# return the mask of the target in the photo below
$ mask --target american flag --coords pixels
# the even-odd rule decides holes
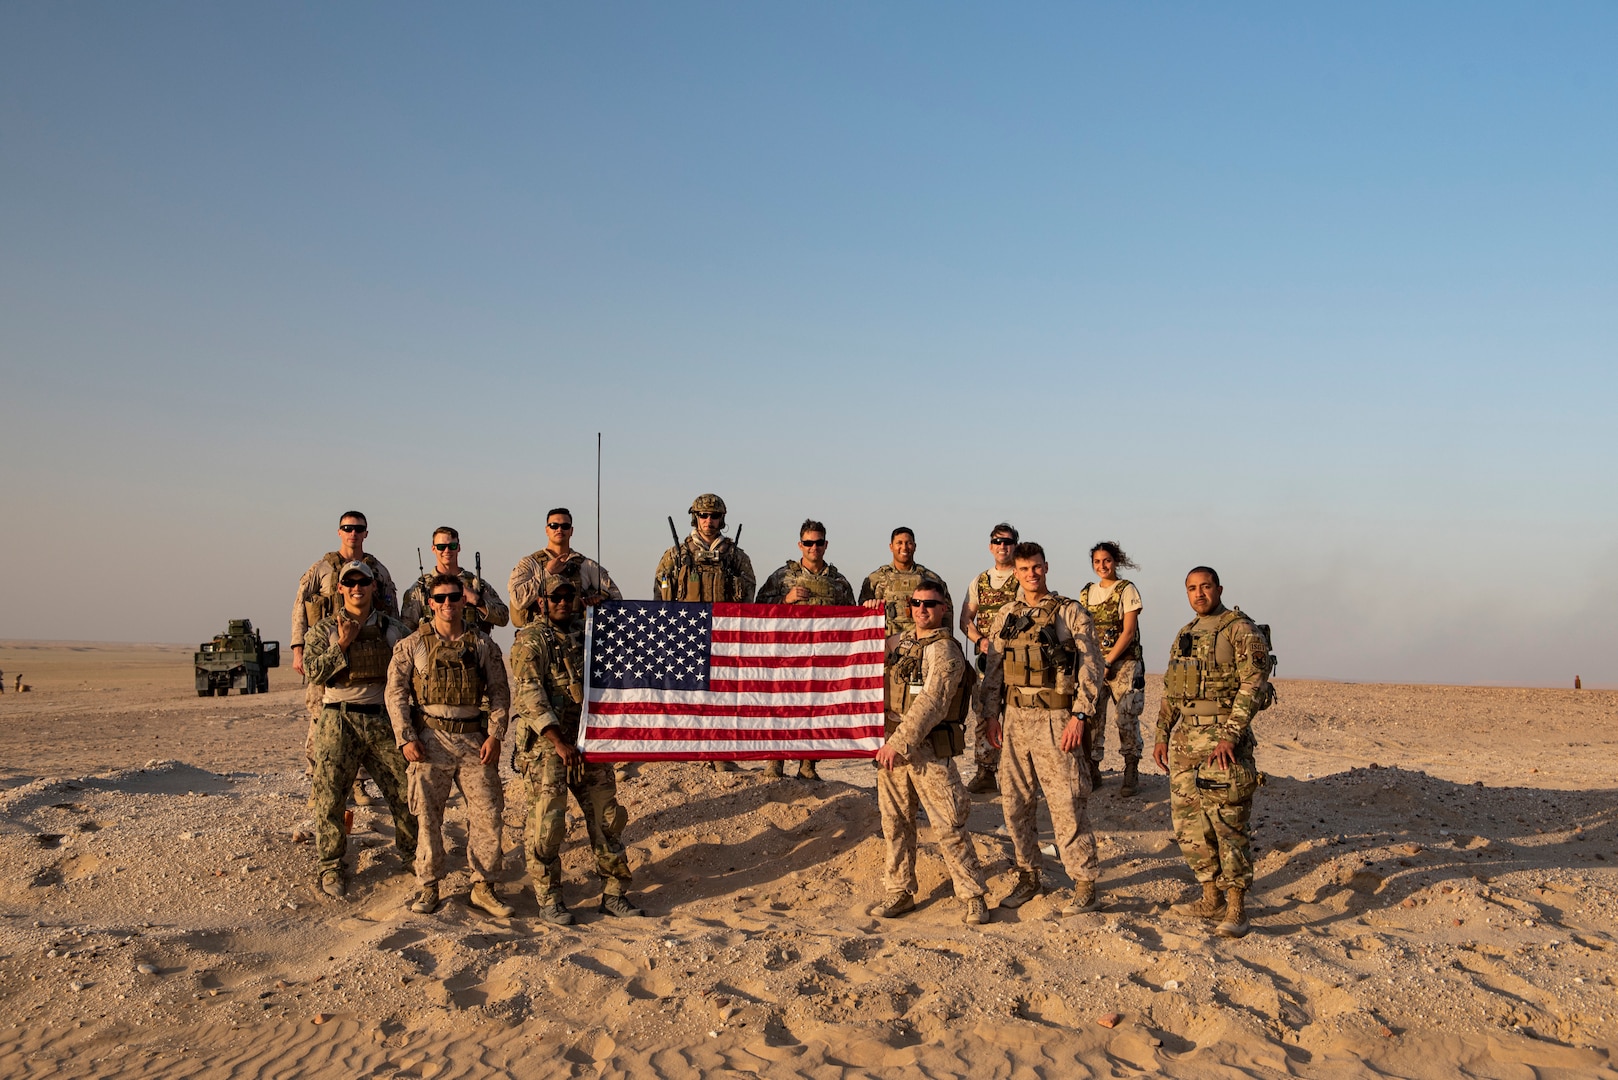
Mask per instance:
[[[884,615],[878,608],[649,601],[605,601],[590,610],[587,637],[587,691],[579,745],[590,760],[682,760],[869,757],[884,743]]]

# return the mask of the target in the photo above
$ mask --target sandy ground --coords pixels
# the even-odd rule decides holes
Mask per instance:
[[[1168,831],[1167,780],[1152,772],[1138,798],[1118,800],[1114,772],[1090,804],[1103,858],[1102,911],[1061,920],[1045,898],[976,929],[962,925],[940,862],[923,842],[921,909],[900,921],[879,921],[865,911],[881,895],[881,839],[870,764],[828,765],[822,784],[654,765],[622,789],[636,889],[651,917],[625,922],[599,916],[579,821],[572,820],[565,866],[577,927],[541,925],[523,874],[521,785],[508,787],[506,883],[517,916],[495,921],[464,904],[465,874],[454,874],[438,915],[411,915],[385,808],[358,809],[350,853],[358,875],[349,902],[329,902],[313,891],[313,849],[293,836],[306,819],[300,695],[290,670],[274,672],[269,695],[198,699],[192,690],[189,648],[0,642],[0,669],[22,672],[33,693],[0,697],[9,750],[0,761],[0,1076],[450,1076],[463,1075],[1056,1076],[1613,1077],[1618,988],[1614,981],[1618,693],[1279,682],[1280,704],[1259,720],[1258,871],[1251,936],[1228,942],[1166,911],[1190,886]],[[997,800],[979,796],[971,822],[997,898],[1014,880]],[[451,811],[452,855],[464,848],[464,818]]]

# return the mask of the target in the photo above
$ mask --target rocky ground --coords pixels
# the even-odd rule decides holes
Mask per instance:
[[[279,671],[268,695],[198,699],[191,688],[189,648],[0,643],[0,668],[23,671],[34,691],[0,697],[12,748],[0,765],[0,966],[0,1073],[10,1076],[519,1075],[1002,1076],[1610,1076],[1618,1029],[1613,965],[1618,796],[1611,781],[1618,693],[1280,682],[1281,703],[1261,717],[1259,763],[1270,777],[1256,804],[1259,868],[1249,937],[1228,942],[1166,911],[1190,883],[1168,831],[1167,780],[1152,772],[1136,799],[1117,799],[1115,771],[1090,804],[1103,860],[1102,910],[1063,920],[1049,898],[968,928],[924,832],[921,909],[895,922],[866,914],[881,892],[881,838],[869,763],[828,764],[821,784],[673,764],[648,765],[622,789],[636,892],[651,916],[630,922],[602,917],[577,819],[564,862],[578,926],[540,924],[523,877],[521,785],[508,786],[506,892],[518,913],[499,921],[466,906],[464,874],[453,876],[439,914],[411,915],[385,806],[356,809],[352,846],[357,883],[346,903],[315,892],[301,756],[301,692]],[[971,823],[997,897],[1014,879],[997,801],[978,796]],[[453,850],[464,848],[464,820],[452,810]]]

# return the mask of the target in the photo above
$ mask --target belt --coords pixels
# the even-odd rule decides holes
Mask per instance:
[[[463,720],[444,719],[421,713],[419,720],[426,726],[434,730],[450,734],[486,733],[487,728],[487,718],[482,716]]]
[[[1196,699],[1181,703],[1180,710],[1183,715],[1213,717],[1230,715],[1232,711],[1231,706],[1223,706],[1216,701],[1205,699]]]
[[[380,704],[367,704],[343,702],[324,703],[323,708],[329,708],[344,712],[366,715],[382,715],[384,711],[384,706]]]

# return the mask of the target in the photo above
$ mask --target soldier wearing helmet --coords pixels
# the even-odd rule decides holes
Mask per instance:
[[[665,600],[751,603],[755,595],[756,579],[750,559],[733,541],[723,536],[727,507],[717,494],[708,493],[697,496],[689,509],[692,532],[683,542],[665,552],[656,566],[653,596]]]

